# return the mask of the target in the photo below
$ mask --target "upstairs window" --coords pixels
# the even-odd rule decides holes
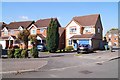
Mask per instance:
[[[112,35],[110,34],[108,36],[110,39]]]
[[[36,29],[31,29],[31,34],[35,35],[36,33]]]
[[[71,27],[70,29],[70,33],[76,33],[76,29],[77,31],[76,27]]]
[[[85,30],[85,33],[91,32],[91,28],[89,27],[87,27],[83,30]]]
[[[14,34],[14,30],[10,30],[10,34],[13,35]]]
[[[100,33],[100,28],[98,28],[98,33]]]
[[[114,38],[114,40],[117,40],[117,38]]]
[[[119,36],[116,34],[114,34],[114,36]]]
[[[8,35],[8,31],[4,31],[4,35]]]
[[[40,31],[40,33],[43,33],[44,32],[44,28],[41,28]]]

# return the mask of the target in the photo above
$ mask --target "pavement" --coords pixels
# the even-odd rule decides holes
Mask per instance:
[[[46,58],[51,57],[67,56],[70,55],[74,56],[76,54],[75,52],[73,53],[58,53],[52,54],[54,53],[48,54],[40,53],[40,58],[34,58],[18,59],[2,59],[2,72],[1,70],[0,74],[15,73],[20,73],[24,72],[35,71],[41,68],[46,65],[47,65],[48,61],[47,62]],[[100,63],[111,60],[119,57],[118,54],[118,52],[117,51],[113,52],[107,51],[96,51],[96,53],[86,54],[81,54],[80,56],[76,56],[76,57],[90,59],[97,59]]]
[[[42,60],[39,58],[40,59],[28,58],[26,59],[2,59],[2,72],[0,72],[0,74],[13,73],[20,73],[25,72],[34,71],[38,69],[39,69],[47,64],[47,61],[46,60]]]

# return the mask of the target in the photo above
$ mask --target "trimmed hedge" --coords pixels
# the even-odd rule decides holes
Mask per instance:
[[[19,49],[15,49],[14,56],[16,58],[21,58],[21,51],[23,50]]]
[[[21,57],[23,58],[27,58],[28,57],[28,53],[27,49],[23,49],[21,52]]]
[[[30,49],[30,52],[33,58],[38,58],[38,52],[37,47],[34,46],[34,47]]]
[[[8,58],[14,58],[15,57],[14,54],[15,50],[13,49],[8,49],[7,54],[8,54]]]

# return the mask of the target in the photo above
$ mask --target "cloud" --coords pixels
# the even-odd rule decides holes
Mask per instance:
[[[30,19],[26,16],[19,16],[20,20],[28,20]]]

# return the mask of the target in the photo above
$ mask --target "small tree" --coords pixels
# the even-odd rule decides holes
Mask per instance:
[[[22,41],[25,45],[25,49],[28,49],[28,37],[30,34],[29,30],[26,30],[26,29],[22,31],[18,34],[18,39]]]
[[[54,52],[58,49],[59,41],[59,34],[58,29],[59,31],[59,26],[57,25],[57,21],[52,19],[51,20],[51,21],[47,30],[47,40],[46,38],[47,42],[47,48],[49,52]]]
[[[29,39],[30,39],[32,46],[34,44],[36,47],[37,43],[37,38],[36,40],[37,36],[38,35],[29,35]]]

